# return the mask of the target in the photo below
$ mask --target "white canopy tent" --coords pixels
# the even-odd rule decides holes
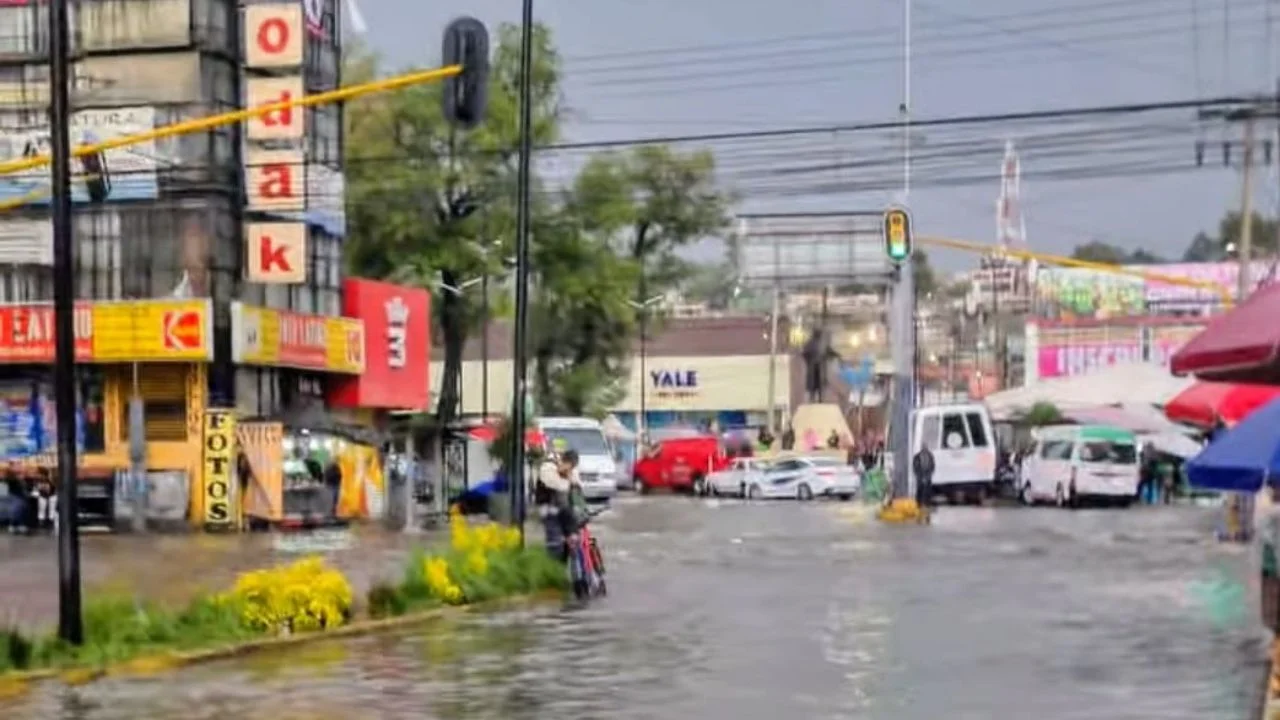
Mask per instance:
[[[1009,419],[1026,412],[1038,402],[1050,403],[1065,413],[1071,410],[1102,406],[1150,407],[1163,405],[1195,381],[1191,379],[1173,376],[1167,368],[1148,363],[1127,363],[1108,367],[1087,375],[1046,380],[1032,385],[989,394],[984,401],[995,419]]]

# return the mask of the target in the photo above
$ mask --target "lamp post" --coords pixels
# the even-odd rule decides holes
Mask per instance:
[[[639,313],[640,323],[640,353],[639,357],[640,365],[640,382],[639,411],[637,419],[637,435],[643,443],[645,440],[646,416],[647,410],[646,403],[647,387],[646,383],[647,371],[646,365],[647,357],[647,321],[650,307],[661,301],[664,296],[656,295],[641,301],[628,300],[628,304],[632,306]]]

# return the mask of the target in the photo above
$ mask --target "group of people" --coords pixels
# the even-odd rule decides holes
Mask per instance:
[[[0,499],[0,515],[10,533],[21,534],[29,534],[39,532],[50,532],[57,528],[58,512],[58,498],[54,484],[46,472],[34,479],[22,478],[11,472],[3,480],[4,494]]]

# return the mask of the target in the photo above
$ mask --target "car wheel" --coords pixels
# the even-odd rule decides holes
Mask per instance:
[[[762,496],[762,491],[760,486],[754,484],[749,487],[747,494],[748,499],[760,499]]]
[[[650,493],[650,489],[648,485],[642,480],[636,480],[636,486],[638,493],[642,495],[646,495]]]
[[[802,501],[808,501],[812,500],[814,496],[811,487],[806,483],[800,483],[797,488],[797,500]]]
[[[846,502],[852,500],[853,496],[852,494],[845,493],[838,496],[840,500]]]
[[[1055,503],[1057,507],[1062,508],[1066,507],[1067,501],[1065,490],[1061,483],[1056,485],[1055,492]]]
[[[1034,498],[1032,494],[1030,483],[1028,482],[1023,485],[1020,494],[1020,500],[1023,505],[1030,506],[1034,504]]]

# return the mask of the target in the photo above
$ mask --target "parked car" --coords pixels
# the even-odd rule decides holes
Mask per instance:
[[[705,491],[707,476],[728,466],[729,461],[715,436],[698,436],[665,439],[652,448],[650,452],[636,461],[633,472],[639,491],[643,493],[658,489],[693,492],[699,494]]]
[[[850,499],[859,492],[861,485],[861,475],[855,468],[838,459],[822,457],[792,457],[773,462],[760,477],[752,479],[746,487],[747,497],[751,499],[794,499],[806,501],[821,497],[837,497],[843,500]]]
[[[710,494],[720,496],[745,497],[747,489],[752,483],[761,481],[768,470],[769,461],[757,458],[744,457],[733,459],[727,468],[711,473],[707,478],[707,489]]]

